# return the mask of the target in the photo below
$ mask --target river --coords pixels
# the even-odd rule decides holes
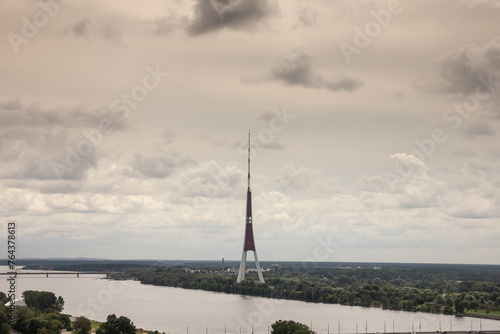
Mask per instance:
[[[26,290],[51,291],[64,298],[65,304],[63,312],[75,316],[83,316],[103,322],[109,314],[129,317],[138,328],[157,330],[169,334],[252,333],[259,334],[266,334],[271,324],[280,319],[299,321],[311,327],[320,334],[333,333],[373,333],[377,331],[391,332],[470,330],[500,330],[500,321],[493,320],[388,310],[350,306],[314,303],[253,297],[167,287],[144,285],[136,281],[113,281],[99,277],[81,274],[79,278],[71,276],[55,275],[48,278],[42,275],[17,276],[17,296]],[[7,293],[9,284],[6,279],[1,279],[0,291]],[[0,267],[0,272],[7,272],[7,267]]]

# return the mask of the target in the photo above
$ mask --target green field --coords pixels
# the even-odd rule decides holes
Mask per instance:
[[[477,310],[473,311],[471,310],[467,310],[469,311],[465,312],[466,315],[470,315],[475,316],[473,315],[480,316],[490,317],[499,318],[500,320],[500,311],[490,311],[487,313],[489,311],[484,310]]]
[[[94,333],[95,333],[96,329],[99,328],[99,327],[101,323],[102,322],[94,321],[92,319],[91,324],[91,332]]]

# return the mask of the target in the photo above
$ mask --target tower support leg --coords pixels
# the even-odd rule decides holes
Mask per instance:
[[[246,264],[247,251],[243,250],[241,259],[240,266],[237,279],[237,283],[241,283],[245,278]]]
[[[265,284],[264,278],[263,277],[262,272],[258,259],[256,250],[254,250],[254,257],[256,265],[258,276],[259,277],[259,281],[261,284]]]

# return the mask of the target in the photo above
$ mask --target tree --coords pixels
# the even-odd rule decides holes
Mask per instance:
[[[40,330],[47,327],[48,323],[48,321],[43,319],[39,317],[33,317],[35,318],[31,318],[27,324],[25,333],[28,334],[37,334],[38,330]]]
[[[335,282],[336,286],[342,287],[348,285],[352,283],[352,281],[350,277],[346,275],[342,275],[335,279]]]
[[[438,305],[445,305],[445,301],[442,295],[437,295],[435,301]]]
[[[64,299],[60,296],[57,298],[53,292],[28,290],[23,293],[23,298],[25,302],[28,307],[32,307],[37,309],[44,313],[48,313],[52,311],[61,312],[64,306]]]
[[[5,293],[0,291],[0,301],[2,304],[3,306],[8,300],[8,299]]]
[[[7,307],[1,306],[0,307],[0,334],[9,334],[11,330],[11,326],[10,326],[8,317],[7,312]]]
[[[43,319],[50,321],[51,326],[49,327],[56,329],[66,328],[71,326],[71,320],[69,316],[69,315],[58,313],[44,313],[40,315]]]
[[[477,300],[474,300],[470,302],[469,305],[469,309],[477,310],[479,306],[479,304]]]
[[[450,315],[451,315],[455,312],[453,312],[453,308],[451,306],[447,305],[443,308],[443,314]]]
[[[11,332],[11,328],[9,324],[7,323],[2,323],[0,326],[0,334],[9,334]]]
[[[16,317],[15,319],[16,321],[12,328],[20,332],[25,333],[27,332],[27,328],[26,328],[30,320],[36,316],[34,310],[30,308],[26,307],[22,307],[20,308],[16,308]]]
[[[101,334],[135,334],[136,328],[128,317],[120,316],[118,319],[115,314],[110,314],[112,315],[108,315],[106,322],[101,324],[99,329]]]
[[[73,322],[73,326],[76,334],[86,334],[90,333],[91,327],[91,321],[85,317],[81,316],[76,318]]]
[[[63,310],[64,306],[64,301],[62,297],[60,295],[57,299],[56,308],[55,310],[59,312],[61,312]]]
[[[38,309],[27,307],[16,307],[16,321],[13,328],[19,332],[26,334],[58,334],[62,328],[70,325],[71,323],[69,316],[64,314],[53,312],[55,313],[41,313]]]
[[[456,314],[457,313],[464,313],[465,309],[465,305],[463,301],[458,298],[456,298],[454,304]]]
[[[311,329],[310,331],[309,327],[301,323],[290,320],[279,320],[277,321],[271,325],[272,328],[271,333],[274,334],[315,334]]]

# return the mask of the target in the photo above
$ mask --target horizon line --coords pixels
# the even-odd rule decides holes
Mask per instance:
[[[459,265],[482,266],[500,266],[500,263],[464,263],[442,262],[398,262],[376,261],[315,261],[293,260],[261,260],[260,262],[290,263],[319,263],[323,264],[334,263],[359,264],[401,264],[424,265]],[[131,258],[125,259],[100,258],[84,257],[77,257],[73,258],[65,257],[46,257],[42,258],[30,257],[18,259],[18,261],[39,260],[55,260],[72,261],[76,260],[95,261],[130,261],[169,262],[220,262],[223,258],[217,259],[206,260],[199,259],[195,260],[183,259],[135,259]],[[224,262],[240,262],[236,259],[228,259],[224,258]]]

